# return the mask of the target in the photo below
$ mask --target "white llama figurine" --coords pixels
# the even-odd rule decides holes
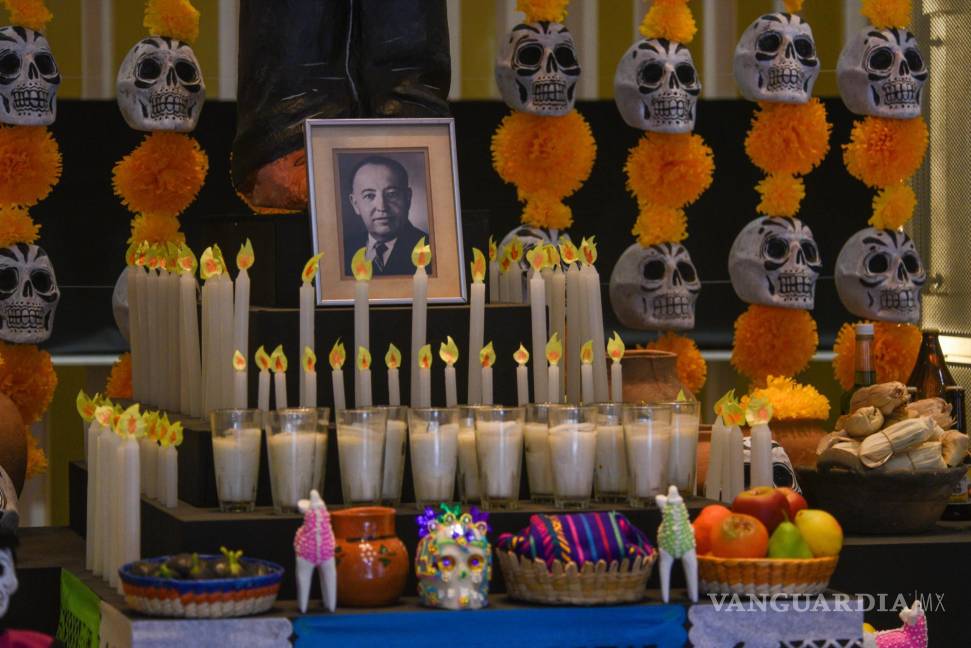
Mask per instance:
[[[676,486],[670,484],[667,496],[656,495],[656,502],[662,513],[662,521],[658,531],[658,546],[660,553],[660,574],[663,602],[668,603],[670,596],[670,573],[675,559],[680,559],[682,563],[689,597],[692,602],[698,602],[698,578],[696,548],[694,535],[687,510]]]
[[[296,555],[296,576],[300,613],[305,613],[307,609],[312,575],[318,566],[320,570],[319,578],[324,607],[332,613],[336,607],[336,594],[337,580],[335,560],[335,541],[328,511],[324,502],[316,490],[311,490],[309,498],[298,501],[298,510],[305,515],[303,525],[297,530],[294,540],[294,548]]]
[[[925,614],[920,600],[916,599],[910,608],[905,608],[898,614],[904,625],[897,629],[877,632],[864,631],[863,648],[926,648],[928,644],[928,638]]]

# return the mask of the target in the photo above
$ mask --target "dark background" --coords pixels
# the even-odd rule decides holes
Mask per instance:
[[[63,295],[49,349],[64,353],[118,352],[125,344],[114,326],[110,304],[111,289],[123,267],[131,216],[111,190],[111,167],[135,148],[144,136],[127,128],[113,101],[62,101],[53,131],[63,154],[63,175],[50,197],[30,211],[42,227],[40,243],[53,258]],[[745,307],[730,289],[726,263],[731,242],[744,224],[756,216],[758,171],[744,155],[744,139],[755,105],[741,100],[701,101],[696,129],[715,152],[716,172],[712,186],[688,211],[690,237],[686,242],[705,286],[698,302],[695,338],[703,349],[727,349],[731,346],[732,324]],[[215,241],[230,254],[249,236],[256,252],[252,300],[253,306],[296,307],[300,269],[313,252],[308,215],[256,216],[236,197],[229,179],[229,154],[235,130],[235,103],[209,101],[194,134],[209,155],[210,169],[203,189],[181,219],[190,246],[198,253]],[[839,249],[851,233],[865,226],[870,213],[871,192],[847,173],[841,161],[841,144],[848,141],[853,119],[838,99],[826,99],[826,105],[833,128],[830,151],[822,166],[805,178],[807,193],[800,215],[816,235],[825,268],[817,289],[815,312],[823,349],[830,347],[839,325],[852,318],[839,303],[831,276]],[[599,245],[599,269],[605,288],[615,259],[634,241],[630,231],[637,214],[635,200],[625,191],[624,161],[641,134],[623,124],[612,101],[578,102],[578,109],[590,123],[599,149],[591,177],[567,203],[574,209],[574,235],[595,235]],[[490,138],[508,109],[501,102],[456,102],[452,107],[456,123],[461,199],[467,260],[472,246],[485,250],[489,233],[499,239],[517,224],[521,208],[512,185],[504,184],[491,167]],[[655,334],[623,330],[607,312],[605,326],[620,330],[628,344],[643,342]]]

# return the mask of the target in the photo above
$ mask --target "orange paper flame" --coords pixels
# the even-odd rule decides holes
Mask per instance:
[[[97,407],[95,400],[91,398],[82,390],[80,390],[76,398],[76,404],[77,410],[81,418],[87,423],[91,422],[94,418]]]
[[[288,366],[288,362],[285,354],[282,345],[278,345],[271,354],[271,368],[275,373],[286,372]]]
[[[478,283],[483,283],[486,273],[486,261],[484,256],[481,251],[476,248],[472,248],[473,260],[471,264],[471,271],[473,282]]]
[[[158,440],[160,430],[161,416],[158,411],[151,412],[147,411],[142,415],[145,426],[145,431],[144,436],[151,440]]]
[[[413,265],[417,268],[423,268],[431,262],[432,253],[431,248],[426,242],[425,237],[421,237],[414,247],[412,251],[411,257]]]
[[[245,371],[247,365],[246,360],[242,353],[238,349],[234,351],[232,361],[232,365],[235,371],[240,372]]]
[[[509,253],[509,249],[507,245],[507,247],[503,248],[503,252],[499,264],[500,270],[503,274],[509,271],[512,266],[512,260]]]
[[[198,261],[195,255],[189,247],[183,243],[179,247],[176,260],[176,265],[177,269],[180,274],[186,273],[194,275],[198,267]]]
[[[521,366],[525,365],[529,362],[530,355],[527,349],[526,349],[521,342],[518,349],[513,355],[515,361]]]
[[[482,348],[479,355],[481,366],[484,368],[489,368],[493,366],[496,360],[496,354],[491,340],[487,345]]]
[[[555,268],[560,265],[560,255],[557,246],[551,244],[543,245],[543,251],[546,258],[546,267]]]
[[[547,343],[545,350],[547,360],[550,365],[556,366],[562,357],[563,346],[558,337],[558,333],[554,332]]]
[[[271,358],[266,352],[264,346],[261,345],[257,350],[255,354],[255,362],[258,368],[262,371],[269,371],[271,364]]]
[[[583,344],[580,351],[580,358],[582,364],[592,364],[594,358],[593,349],[593,340],[589,340]]]
[[[252,267],[255,261],[255,254],[250,240],[247,238],[237,254],[236,259],[236,264],[239,271],[247,270]]]
[[[139,411],[139,404],[135,403],[125,410],[119,417],[115,426],[115,432],[124,439],[136,439],[144,436],[145,430],[145,424]]]
[[[306,262],[301,273],[301,279],[304,284],[308,284],[312,282],[318,274],[319,262],[323,255],[323,253],[319,253]]]
[[[371,369],[372,358],[368,349],[362,346],[358,348],[357,359],[357,368],[362,371]]]
[[[111,428],[113,424],[114,414],[115,414],[114,409],[111,405],[103,405],[96,407],[94,418],[102,427]]]
[[[302,365],[305,372],[314,372],[315,370],[317,359],[316,355],[310,346],[305,346],[302,358]]]
[[[418,364],[421,369],[430,369],[433,361],[433,358],[430,344],[426,344],[420,348],[418,355]]]
[[[388,369],[398,369],[401,365],[402,356],[400,350],[392,343],[391,343],[385,356],[385,362]]]
[[[366,258],[366,247],[362,247],[356,252],[352,258],[351,265],[352,271],[354,276],[357,281],[370,281],[373,274],[372,262]]]
[[[771,419],[773,414],[773,406],[767,399],[761,398],[751,398],[748,403],[746,408],[745,415],[746,422],[751,426],[768,423]]]
[[[200,278],[207,280],[219,276],[223,271],[222,265],[218,257],[212,247],[207,247],[200,258],[199,265]]]
[[[346,359],[346,351],[344,345],[339,338],[334,344],[329,354],[328,360],[330,365],[334,371],[338,371],[342,369]]]
[[[620,362],[625,354],[625,346],[618,333],[614,330],[612,337],[608,340],[606,348],[607,348],[607,353],[613,362]]]
[[[535,247],[526,254],[527,261],[534,272],[539,273],[546,267],[546,256],[541,247]]]
[[[442,361],[446,363],[446,365],[451,366],[459,359],[459,350],[455,342],[451,336],[447,336],[447,341],[440,344],[439,355]]]
[[[579,260],[578,251],[576,247],[566,235],[560,236],[559,245],[559,250],[560,256],[563,262],[569,265],[575,263]]]
[[[511,261],[518,263],[522,259],[524,248],[522,241],[518,236],[514,236],[508,246],[509,254]]]
[[[490,261],[496,261],[497,259],[498,249],[494,239],[491,235],[488,241],[488,253]]]
[[[581,257],[585,265],[594,265],[597,259],[597,249],[594,241],[595,237],[591,237],[588,239],[583,237],[580,248]]]

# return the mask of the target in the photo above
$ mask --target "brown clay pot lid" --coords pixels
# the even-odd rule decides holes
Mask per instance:
[[[331,513],[331,520],[334,532],[338,538],[349,539],[367,539],[391,536],[395,536],[395,509],[387,507],[375,506],[366,506],[335,511]]]

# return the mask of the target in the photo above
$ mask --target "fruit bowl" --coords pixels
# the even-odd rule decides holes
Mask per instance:
[[[838,556],[800,559],[746,558],[724,558],[707,555],[698,556],[699,582],[700,590],[714,594],[764,595],[783,594],[818,594],[826,589],[838,562]]]
[[[118,570],[127,603],[134,609],[142,613],[154,616],[196,618],[221,618],[247,616],[264,612],[273,606],[278,594],[284,568],[276,563],[249,558],[241,558],[239,562],[247,572],[259,571],[260,575],[220,578],[180,579],[138,574],[136,566],[159,566],[168,562],[171,557],[164,556],[126,564]],[[202,555],[198,558],[205,561],[217,561],[222,556]]]

